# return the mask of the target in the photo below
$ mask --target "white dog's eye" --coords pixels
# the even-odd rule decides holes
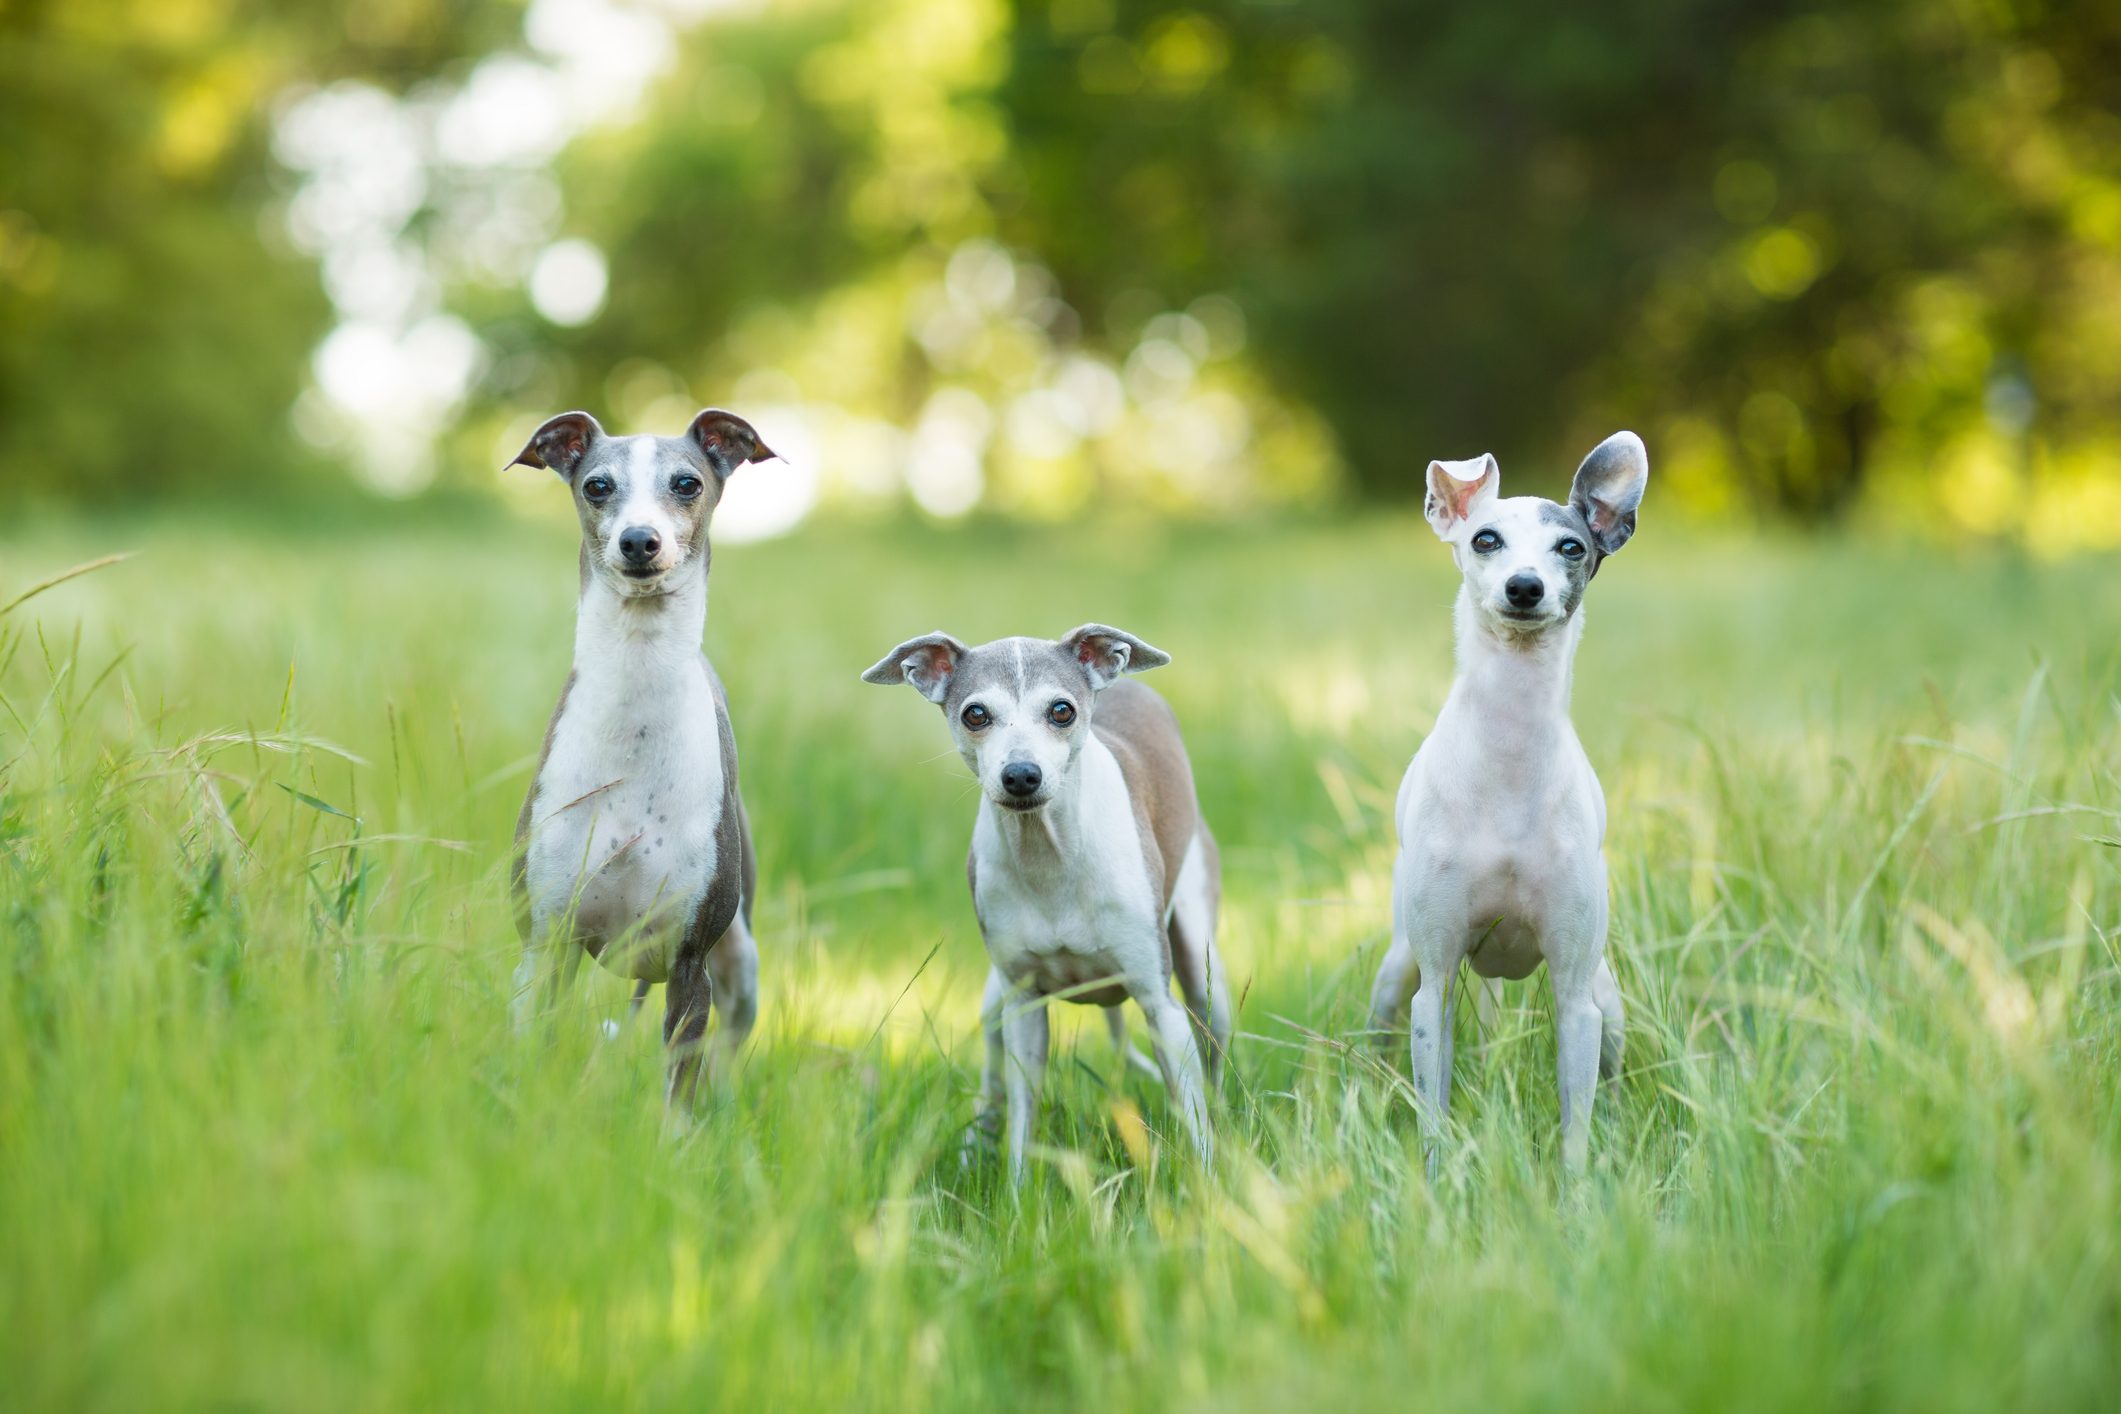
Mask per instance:
[[[1493,529],[1484,529],[1475,535],[1471,543],[1475,552],[1483,555],[1492,553],[1503,547],[1503,539]]]
[[[1557,544],[1556,549],[1564,558],[1574,560],[1582,558],[1586,551],[1586,547],[1579,541],[1573,538],[1565,538]]]

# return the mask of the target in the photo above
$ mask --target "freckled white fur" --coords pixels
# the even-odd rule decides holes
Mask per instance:
[[[600,962],[628,976],[660,982],[714,871],[724,784],[717,711],[698,642],[707,593],[703,572],[671,593],[680,600],[659,613],[643,613],[592,575],[578,611],[574,681],[537,783],[526,869],[535,943],[571,912],[576,931],[601,943]]]
[[[1394,869],[1394,936],[1372,991],[1372,1027],[1381,1030],[1408,1021],[1418,1109],[1432,1167],[1449,1098],[1455,989],[1462,961],[1481,979],[1521,979],[1545,961],[1554,991],[1564,1160],[1572,1172],[1586,1162],[1591,1107],[1601,1055],[1617,1070],[1623,1023],[1622,1003],[1604,955],[1608,915],[1603,791],[1568,717],[1572,663],[1582,632],[1582,615],[1551,612],[1532,627],[1507,620],[1500,585],[1525,565],[1552,571],[1537,558],[1552,531],[1542,527],[1537,499],[1495,499],[1492,460],[1443,465],[1465,487],[1486,478],[1462,513],[1431,500],[1431,520],[1454,551],[1465,577],[1454,608],[1459,670],[1443,707],[1405,775],[1394,812],[1401,845]],[[1467,543],[1481,527],[1502,527],[1506,548],[1484,560]]]

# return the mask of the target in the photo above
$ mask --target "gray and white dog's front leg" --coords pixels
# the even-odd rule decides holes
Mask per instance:
[[[1209,1121],[1204,1074],[1194,1024],[1186,1008],[1171,997],[1165,987],[1143,987],[1131,989],[1151,1027],[1153,1047],[1171,1103],[1176,1107],[1190,1139],[1203,1164],[1213,1160],[1213,1136]]]
[[[729,1075],[754,1026],[757,1010],[758,951],[741,906],[728,931],[709,952],[707,963],[714,1011],[718,1014],[718,1026],[710,1045],[709,1060],[710,1078],[718,1084]]]
[[[1001,1025],[1005,1054],[1005,1081],[1008,1099],[1007,1152],[1009,1178],[1012,1188],[1020,1188],[1027,1173],[1028,1151],[1034,1131],[1047,1062],[1049,1043],[1049,1021],[1046,998],[1007,994],[1004,999]]]
[[[665,1043],[669,1053],[666,1104],[690,1109],[695,1101],[702,1049],[712,1002],[712,981],[704,958],[683,951],[671,968],[666,987]]]

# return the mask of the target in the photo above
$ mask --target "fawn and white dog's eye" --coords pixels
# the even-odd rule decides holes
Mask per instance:
[[[585,499],[593,504],[600,504],[609,498],[615,490],[614,484],[610,478],[600,475],[590,477],[583,483],[582,492]]]
[[[1077,713],[1075,706],[1066,700],[1056,700],[1049,707],[1047,713],[1048,720],[1055,726],[1065,728],[1075,721]]]
[[[1471,544],[1476,553],[1485,555],[1500,549],[1503,545],[1502,537],[1491,529],[1484,529],[1473,537]]]
[[[672,492],[681,499],[688,500],[695,498],[701,493],[703,486],[701,479],[691,474],[680,474],[672,479],[670,484]]]
[[[974,703],[966,707],[961,714],[961,721],[968,730],[975,731],[984,730],[991,722],[991,714],[984,706]]]
[[[1586,552],[1586,548],[1582,542],[1573,538],[1565,538],[1557,544],[1556,549],[1565,559],[1574,560],[1582,558]]]

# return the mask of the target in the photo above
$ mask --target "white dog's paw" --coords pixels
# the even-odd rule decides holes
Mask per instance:
[[[616,1040],[621,1035],[621,1023],[615,1019],[606,1019],[601,1023],[600,1030],[604,1040]]]

